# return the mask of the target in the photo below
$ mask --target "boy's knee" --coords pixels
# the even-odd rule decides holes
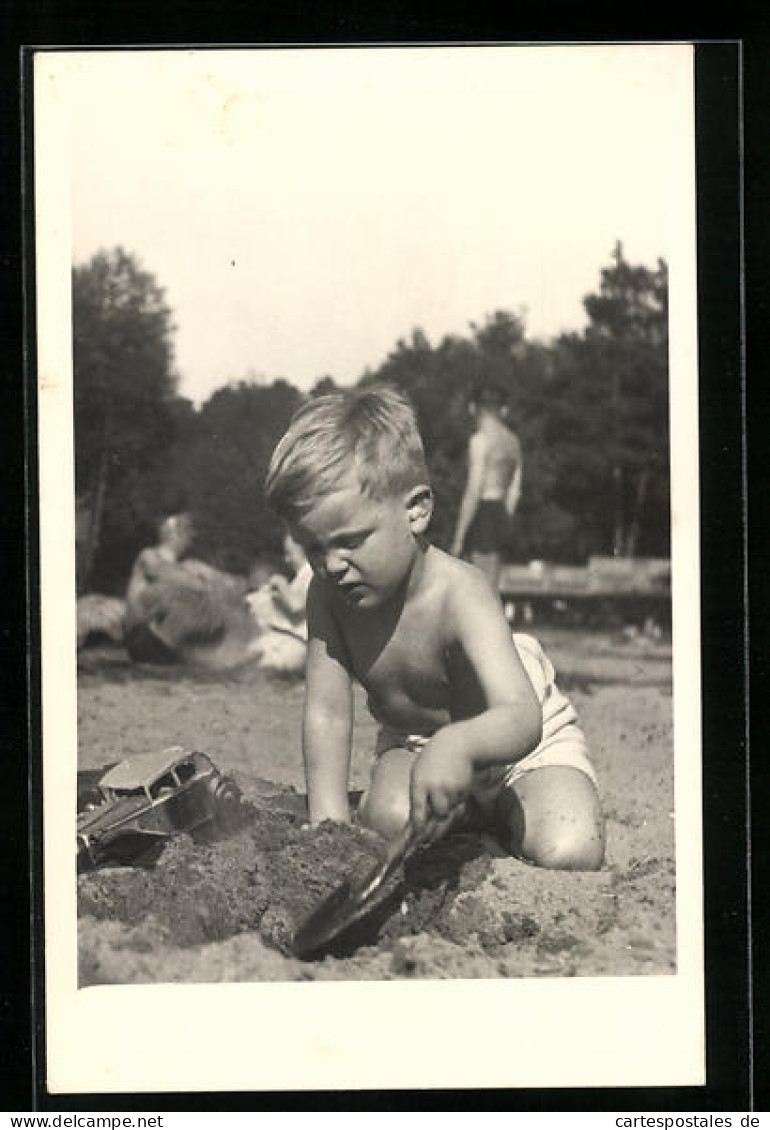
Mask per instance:
[[[414,755],[405,750],[393,749],[381,755],[374,767],[371,784],[361,800],[358,811],[359,820],[364,825],[387,839],[393,839],[401,832],[410,815],[410,779]]]
[[[603,830],[597,827],[589,831],[585,829],[576,829],[571,833],[566,830],[559,834],[543,837],[540,843],[536,844],[531,852],[531,861],[537,865],[548,869],[582,871],[593,871],[601,869],[604,859],[604,839]]]
[[[405,800],[394,795],[372,788],[363,795],[358,810],[358,817],[361,824],[389,840],[395,839],[401,831],[409,817],[410,809],[407,795]]]
[[[509,851],[539,866],[550,869],[592,871],[600,869],[604,862],[605,842],[605,823],[595,786],[584,773],[569,767],[553,766],[533,770],[518,781],[514,789],[506,791],[507,806],[499,812],[509,837]]]

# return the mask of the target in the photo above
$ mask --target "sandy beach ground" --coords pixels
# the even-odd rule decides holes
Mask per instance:
[[[239,784],[246,803],[244,825],[235,835],[211,844],[196,843],[185,834],[169,844],[152,868],[117,867],[84,874],[78,880],[80,983],[196,982],[674,974],[676,967],[671,655],[667,642],[629,641],[613,634],[546,630],[537,633],[555,664],[559,684],[573,698],[591,747],[607,819],[607,862],[598,874],[545,871],[505,856],[492,837],[463,833],[415,856],[386,902],[342,949],[315,961],[300,961],[290,953],[291,934],[305,915],[344,878],[372,864],[374,847],[358,828],[326,825],[310,830],[304,827],[300,743],[302,682],[272,680],[250,666],[229,674],[136,667],[119,648],[95,647],[82,651],[79,662],[78,726],[79,768],[85,781],[98,769],[130,755],[177,744],[204,751]],[[375,727],[359,697],[350,787],[361,790],[367,780]]]

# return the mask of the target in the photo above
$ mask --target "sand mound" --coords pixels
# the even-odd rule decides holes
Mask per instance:
[[[298,794],[277,788],[265,797],[263,789],[247,791],[244,827],[225,841],[203,845],[184,835],[169,844],[153,867],[106,868],[79,877],[80,985],[106,982],[272,980],[557,975],[618,970],[619,960],[629,973],[654,963],[661,972],[674,969],[670,938],[657,946],[645,935],[634,944],[634,906],[666,902],[671,896],[674,869],[664,861],[629,861],[627,868],[610,867],[598,873],[551,873],[505,857],[492,838],[461,832],[415,855],[376,911],[346,934],[321,961],[298,961],[291,953],[292,933],[314,907],[344,879],[364,873],[381,854],[380,842],[357,827],[325,824],[313,829],[305,827]]]

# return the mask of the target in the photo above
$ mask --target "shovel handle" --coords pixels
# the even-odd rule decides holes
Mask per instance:
[[[397,868],[415,848],[428,839],[440,822],[435,818],[430,818],[422,830],[417,831],[408,819],[396,839],[391,842],[386,857],[369,880],[365,888],[359,895],[359,900],[363,902],[390,877]]]
[[[386,855],[382,862],[370,877],[364,889],[359,892],[359,901],[363,903],[369,896],[385,882],[401,863],[412,846],[415,839],[415,831],[410,821],[407,821],[395,840],[391,842]]]
[[[410,820],[408,820],[394,841],[392,841],[382,866],[385,878],[406,858],[410,850],[417,846],[419,838]]]
[[[416,848],[430,838],[435,830],[443,821],[431,816],[421,830],[416,830],[410,820],[407,821],[397,837],[391,844],[386,857],[382,865],[383,878],[387,878],[398,865]]]

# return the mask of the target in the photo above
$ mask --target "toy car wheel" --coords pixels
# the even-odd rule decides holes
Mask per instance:
[[[235,830],[239,825],[242,815],[240,790],[231,779],[225,777],[218,780],[212,789],[212,797],[214,805],[214,817],[217,828],[223,832],[229,832]]]
[[[76,854],[76,868],[77,874],[93,869],[95,864],[89,849],[83,841],[78,840]]]
[[[104,798],[100,791],[97,787],[90,787],[79,793],[77,799],[77,809],[78,813],[83,812],[92,811],[101,806],[104,802]]]

